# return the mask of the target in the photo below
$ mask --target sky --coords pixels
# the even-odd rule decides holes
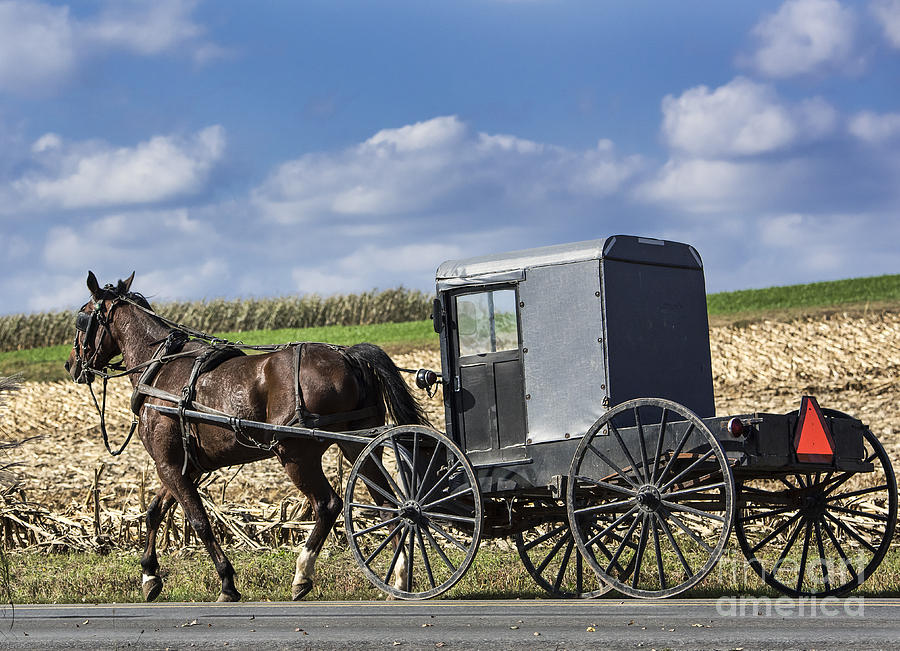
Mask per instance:
[[[69,310],[85,302],[88,269],[106,284],[137,271],[133,287],[155,301],[345,293],[402,287],[433,291],[435,269],[444,260],[626,234],[692,243],[703,256],[708,292],[900,273],[900,0],[669,1],[525,0],[329,0],[317,1],[86,0],[76,3],[0,0],[0,314]]]

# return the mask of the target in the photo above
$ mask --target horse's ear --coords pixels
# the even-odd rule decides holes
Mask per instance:
[[[87,287],[91,293],[92,296],[96,298],[100,296],[101,290],[99,284],[93,272],[89,270],[87,280]]]
[[[124,281],[120,280],[118,284],[118,294],[127,294],[130,290],[130,288],[134,279],[135,274],[134,270],[131,275]]]

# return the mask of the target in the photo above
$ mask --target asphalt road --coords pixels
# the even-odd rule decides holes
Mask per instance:
[[[487,649],[746,649],[863,649],[900,648],[900,601],[858,598],[797,601],[789,599],[724,598],[719,600],[672,599],[664,601],[604,599],[588,601],[535,600],[517,601],[340,602],[206,604],[30,605],[7,607],[0,622],[0,649],[124,649],[128,648],[177,649]]]

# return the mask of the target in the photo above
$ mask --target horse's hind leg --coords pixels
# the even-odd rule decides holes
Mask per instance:
[[[240,601],[241,595],[235,587],[234,578],[234,569],[221,547],[213,532],[209,519],[196,487],[191,478],[182,476],[179,468],[172,467],[166,474],[167,482],[171,491],[176,497],[183,510],[185,517],[192,527],[197,536],[203,543],[214,564],[216,570],[221,580],[222,588],[217,601],[224,602]]]
[[[147,539],[144,553],[140,562],[142,569],[142,592],[146,601],[150,602],[157,598],[163,586],[162,580],[158,575],[159,567],[156,549],[156,539],[161,524],[169,508],[175,503],[175,498],[164,486],[157,493],[150,505],[146,514]]]
[[[296,560],[296,569],[292,584],[292,600],[299,600],[311,591],[313,584],[316,560],[342,508],[342,502],[325,476],[321,464],[321,456],[325,449],[299,451],[297,442],[286,443],[279,457],[290,479],[312,504],[315,516],[315,524]]]

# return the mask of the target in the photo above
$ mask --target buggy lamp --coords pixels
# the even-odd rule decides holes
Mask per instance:
[[[735,438],[739,438],[744,435],[745,431],[745,426],[741,419],[736,417],[730,419],[727,424],[727,429],[730,434]]]
[[[416,373],[416,386],[421,389],[427,389],[435,385],[440,376],[434,371],[426,369],[419,369]]]

